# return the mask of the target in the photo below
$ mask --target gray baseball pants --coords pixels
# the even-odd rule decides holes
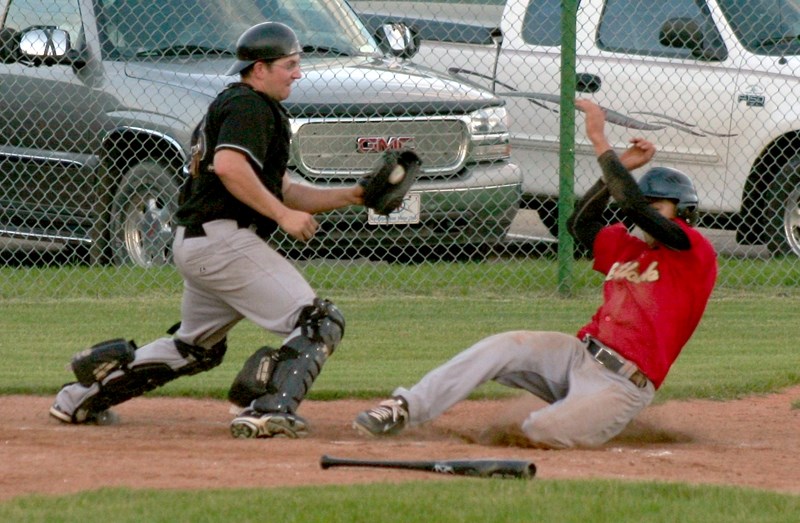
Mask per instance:
[[[604,367],[586,350],[587,344],[574,336],[555,332],[513,331],[487,337],[427,374],[411,389],[399,388],[394,391],[394,396],[401,396],[409,403],[409,425],[417,425],[436,418],[456,403],[466,398],[478,386],[490,380],[507,386],[526,390],[547,402],[548,406],[530,413],[522,424],[522,430],[533,443],[546,448],[591,447],[600,445],[620,433],[631,420],[652,401],[656,390],[650,381],[640,389],[627,378]]]
[[[175,336],[188,344],[209,348],[221,340],[241,319],[246,318],[268,331],[287,337],[292,331],[302,308],[313,303],[315,294],[304,278],[291,263],[273,249],[250,229],[242,228],[233,220],[217,220],[204,224],[205,236],[184,239],[185,228],[178,227],[173,246],[174,261],[184,280],[184,288],[181,311],[181,325]],[[137,349],[129,368],[151,363],[166,364],[177,373],[190,362],[178,352],[172,337],[163,337]],[[64,412],[71,414],[89,396],[97,393],[97,385],[86,388],[77,382],[61,388],[56,400]]]

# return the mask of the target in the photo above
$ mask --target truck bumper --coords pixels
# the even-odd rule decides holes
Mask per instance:
[[[320,228],[313,239],[306,244],[292,240],[279,231],[273,238],[281,250],[289,252],[306,252],[324,250],[348,251],[352,250],[421,247],[439,247],[492,245],[503,240],[518,210],[521,196],[521,170],[514,164],[496,163],[473,166],[460,176],[451,180],[420,180],[410,191],[419,194],[420,202],[419,222],[415,223],[369,223],[367,208],[355,206],[319,215]]]

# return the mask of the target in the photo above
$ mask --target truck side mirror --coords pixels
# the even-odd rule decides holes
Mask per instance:
[[[395,56],[402,58],[409,58],[415,55],[419,50],[421,39],[416,31],[402,23],[389,23],[381,26],[376,33],[376,38],[383,49]]]
[[[20,36],[19,45],[19,56],[22,61],[27,62],[35,66],[42,65],[48,66],[65,63],[76,64],[75,53],[71,46],[70,36],[67,31],[51,26],[33,26],[23,31]]]
[[[490,35],[493,43],[497,46],[501,46],[504,40],[504,36],[502,30],[498,27],[496,27],[491,30]]]

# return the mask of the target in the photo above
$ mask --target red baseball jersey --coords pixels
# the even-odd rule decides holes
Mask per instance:
[[[665,378],[671,366],[695,330],[703,314],[716,280],[717,272],[716,252],[710,242],[700,233],[681,220],[675,219],[691,240],[690,250],[680,251],[661,246],[650,247],[646,242],[630,234],[623,224],[615,224],[601,229],[594,242],[594,269],[606,275],[603,291],[604,301],[592,318],[577,334],[581,339],[588,334],[614,349],[621,355],[635,363],[658,388]]]

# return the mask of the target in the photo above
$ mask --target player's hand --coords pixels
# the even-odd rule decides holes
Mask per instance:
[[[585,128],[587,136],[593,143],[605,138],[604,129],[606,114],[605,110],[600,106],[591,100],[579,98],[575,102],[575,107],[579,110],[585,113]]]
[[[314,235],[318,227],[318,223],[312,214],[287,208],[285,213],[281,217],[276,220],[279,226],[288,234],[294,238],[305,242],[311,239]]]
[[[630,171],[642,166],[649,162],[655,154],[656,150],[655,145],[651,142],[643,138],[635,137],[630,140],[631,145],[619,156],[621,163]]]
[[[605,135],[605,131],[606,111],[600,106],[591,100],[578,98],[575,103],[575,108],[585,113],[585,122],[586,136],[591,142],[598,158],[605,153],[613,148],[612,147]]]

